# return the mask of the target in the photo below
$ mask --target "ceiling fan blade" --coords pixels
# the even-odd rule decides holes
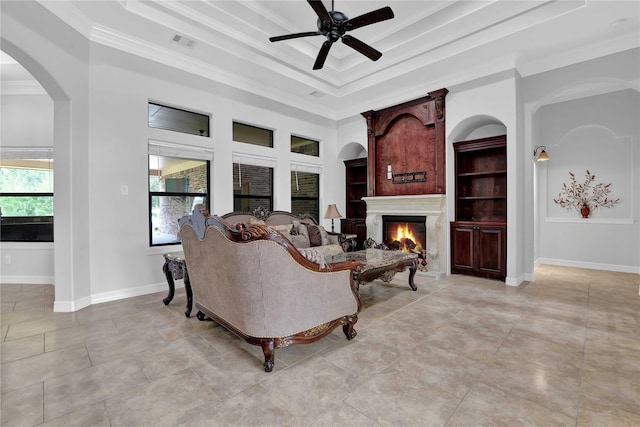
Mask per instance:
[[[345,22],[345,27],[347,31],[359,28],[368,25],[390,19],[394,18],[394,14],[391,8],[387,6],[383,8],[360,15]]]
[[[313,9],[318,17],[321,21],[326,22],[332,23],[333,20],[321,0],[307,0],[310,5]]]
[[[374,61],[377,61],[382,55],[382,53],[365,43],[354,37],[350,35],[344,35],[342,38],[343,43],[354,49]]]
[[[311,32],[295,33],[286,35],[270,37],[269,39],[271,42],[275,42],[285,40],[303,37],[319,35],[322,35],[322,33],[318,31],[313,31],[315,32]]]
[[[330,49],[333,43],[330,40],[326,40],[323,44],[319,52],[313,67],[314,71],[322,68],[324,64]]]

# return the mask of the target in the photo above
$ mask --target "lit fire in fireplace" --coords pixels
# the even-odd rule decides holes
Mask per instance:
[[[410,252],[410,248],[412,252],[419,252],[423,250],[422,242],[418,241],[417,237],[412,230],[409,224],[405,223],[404,225],[397,225],[395,232],[392,231],[390,240],[400,242],[401,244],[400,250],[404,252]],[[412,244],[407,245],[407,239],[408,239],[415,244],[415,247],[411,248]]]

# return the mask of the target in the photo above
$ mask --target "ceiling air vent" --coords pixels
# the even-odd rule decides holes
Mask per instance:
[[[196,45],[195,41],[186,37],[182,36],[178,34],[176,34],[172,37],[172,41],[183,47],[185,47],[191,49]]]

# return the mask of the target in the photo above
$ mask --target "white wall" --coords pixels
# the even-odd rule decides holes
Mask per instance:
[[[3,148],[12,147],[53,147],[53,100],[47,95],[7,95],[3,93],[0,97],[0,113],[1,131],[0,140]],[[38,283],[45,284],[54,282],[54,260],[53,243],[45,242],[0,242],[0,281],[4,283]]]
[[[309,120],[280,112],[277,104],[268,109],[236,101],[204,86],[176,83],[163,78],[163,66],[158,66],[154,77],[135,72],[137,59],[125,67],[113,65],[123,63],[120,53],[98,46],[92,51],[91,86],[91,129],[90,148],[91,214],[90,239],[92,243],[91,264],[91,294],[95,300],[105,300],[130,294],[138,287],[151,291],[156,283],[163,290],[166,286],[161,270],[163,253],[177,248],[148,248],[148,197],[147,144],[150,139],[175,143],[212,150],[211,213],[223,214],[233,210],[232,165],[234,155],[260,156],[275,163],[274,180],[274,210],[290,210],[290,179],[291,161],[321,170],[320,207],[324,207],[328,198],[332,199],[336,187],[342,188],[343,184],[338,177],[344,165],[336,161],[336,132],[333,123],[321,119]],[[148,128],[147,101],[151,100],[210,114],[211,138]],[[274,130],[274,149],[232,142],[232,124],[235,120]],[[290,137],[291,133],[321,140],[321,158],[290,153]],[[129,196],[120,196],[121,184],[129,187]],[[190,75],[178,75],[176,81],[192,80]]]
[[[537,263],[543,263],[620,271],[640,272],[640,234],[638,223],[638,197],[639,133],[638,92],[640,88],[640,49],[632,49],[601,58],[528,77],[523,82],[523,104],[525,108],[526,145],[532,155],[534,145],[549,145],[550,162],[536,163],[532,170],[535,230],[531,235],[535,243],[534,257]],[[584,220],[557,207],[552,199],[558,196],[562,183],[568,181],[568,171],[575,172],[578,183],[583,181],[585,169],[590,169],[597,175],[596,182],[611,182],[614,194],[618,193],[623,201],[619,206],[598,212],[590,219]],[[609,164],[607,159],[624,157],[629,149],[631,154],[618,164]]]
[[[540,262],[631,272],[640,271],[640,230],[638,219],[640,189],[638,184],[640,150],[638,120],[640,116],[640,97],[637,91],[629,89],[620,91],[541,106],[536,115],[536,122],[539,126],[541,140],[546,142],[551,161],[538,165],[538,226],[540,237]],[[573,172],[578,183],[584,183],[586,170],[596,176],[594,183],[611,184],[611,199],[620,198],[621,202],[614,207],[595,210],[588,219],[583,219],[579,212],[562,208],[552,200],[558,197],[563,184],[569,185],[569,172]]]

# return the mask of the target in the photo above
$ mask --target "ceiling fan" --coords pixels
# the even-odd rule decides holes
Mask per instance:
[[[365,26],[393,18],[394,14],[389,6],[369,12],[351,19],[341,12],[334,10],[333,0],[332,1],[332,10],[328,12],[321,0],[307,0],[310,5],[313,9],[318,17],[317,26],[319,31],[304,32],[272,37],[268,39],[273,42],[309,36],[324,35],[327,39],[323,44],[317,56],[313,69],[317,70],[322,68],[333,43],[341,39],[343,43],[354,49],[374,61],[378,60],[382,55],[382,53],[365,43],[345,32]]]

